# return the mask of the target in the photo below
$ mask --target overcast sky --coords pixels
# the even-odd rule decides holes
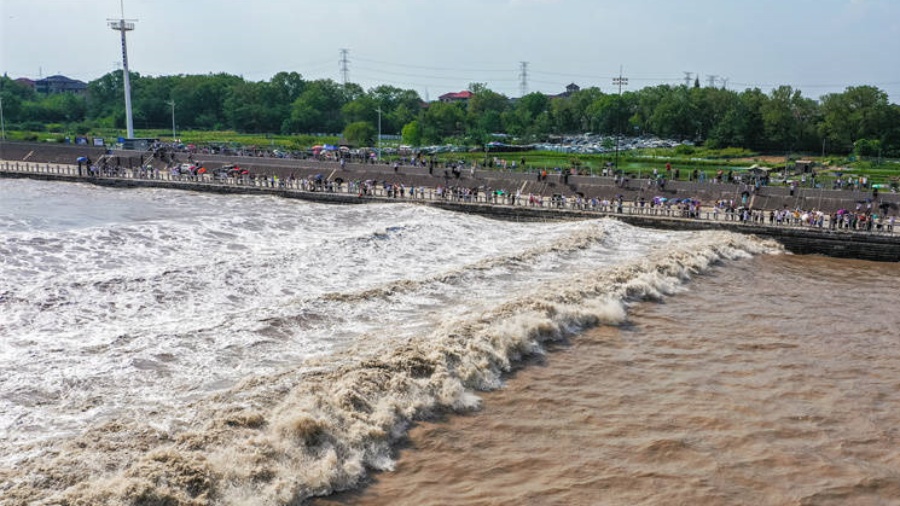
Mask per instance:
[[[367,89],[384,83],[415,90],[432,100],[444,92],[464,90],[471,82],[485,82],[492,89],[510,96],[519,96],[521,62],[527,62],[527,91],[560,92],[569,82],[613,91],[612,78],[622,68],[631,89],[664,83],[684,83],[684,72],[693,72],[705,86],[711,74],[726,79],[729,90],[759,87],[767,92],[781,83],[800,88],[812,99],[853,85],[872,84],[888,92],[893,103],[900,103],[900,0],[300,0],[124,0],[124,18],[136,19],[136,30],[128,34],[129,68],[143,75],[230,73],[252,80],[266,80],[279,71],[297,71],[307,79],[330,78],[340,82],[340,49],[347,48],[349,79]],[[107,18],[120,18],[120,0],[0,0],[0,70],[13,78],[60,74],[87,81],[121,67],[120,35],[107,27]]]

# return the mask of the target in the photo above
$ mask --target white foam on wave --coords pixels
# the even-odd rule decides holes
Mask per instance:
[[[557,245],[578,241],[575,250],[588,246],[597,226],[504,224],[410,205],[330,207],[272,198],[200,195],[160,191],[121,192],[91,187],[44,185],[22,190],[42,194],[47,187],[70,200],[66,204],[74,217],[113,201],[113,207],[129,205],[130,218],[80,222],[63,230],[32,228],[4,233],[0,302],[0,334],[9,337],[0,353],[9,373],[0,378],[0,446],[3,462],[14,463],[34,441],[81,433],[89,424],[125,417],[148,419],[158,428],[180,427],[190,422],[182,407],[250,376],[274,373],[313,357],[331,354],[363,336],[383,336],[385,321],[398,322],[391,337],[416,334],[450,311],[472,311],[480,302],[503,297],[496,284],[515,290],[548,277]],[[357,296],[380,291],[391,298]],[[523,281],[517,273],[529,271],[530,280]],[[409,285],[408,291],[388,288]]]
[[[403,436],[410,421],[439,411],[476,409],[480,403],[474,391],[495,388],[518,359],[544,350],[545,342],[569,337],[590,326],[622,323],[629,302],[673,294],[693,275],[720,261],[778,250],[772,243],[721,232],[681,233],[646,231],[611,221],[517,226],[408,206],[369,209],[359,228],[349,227],[334,240],[326,232],[318,246],[331,255],[352,243],[361,252],[348,252],[350,265],[374,255],[376,274],[368,277],[369,263],[336,282],[323,276],[314,290],[259,299],[243,321],[278,343],[269,350],[278,353],[299,335],[346,334],[343,345],[319,353],[287,357],[273,373],[248,375],[228,390],[176,407],[186,414],[179,425],[153,425],[153,415],[143,419],[124,417],[93,427],[54,450],[18,461],[21,471],[9,475],[9,497],[40,497],[37,503],[64,500],[73,503],[151,501],[174,503],[279,504],[355,486],[369,469],[391,469],[390,446]],[[271,255],[257,252],[246,276],[274,273],[258,266],[287,259],[300,263],[291,253],[269,245]],[[181,334],[217,342],[242,328],[233,322]],[[269,289],[287,286],[283,281],[270,283]]]

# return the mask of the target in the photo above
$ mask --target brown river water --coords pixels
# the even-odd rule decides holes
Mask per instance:
[[[315,505],[595,505],[683,504],[886,505],[900,503],[900,265],[786,255],[764,255],[713,269],[686,284],[683,291],[660,302],[642,302],[631,307],[626,325],[599,327],[575,337],[513,372],[501,390],[482,394],[482,410],[418,423],[396,455],[396,470],[372,474],[361,489],[316,500]]]

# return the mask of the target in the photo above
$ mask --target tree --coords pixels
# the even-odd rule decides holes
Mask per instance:
[[[477,83],[471,83],[470,88],[473,92],[473,96],[469,99],[466,112],[467,137],[471,138],[473,143],[483,144],[491,133],[501,132],[503,128],[502,115],[509,107],[509,100],[506,96],[490,90],[485,84]]]
[[[580,90],[564,98],[555,98],[550,100],[550,111],[554,122],[553,133],[576,133],[589,132],[591,128],[590,116],[587,111],[591,104],[600,98],[602,94],[598,88],[594,87]]]
[[[520,98],[512,110],[503,115],[504,125],[508,133],[519,136],[535,136],[549,133],[552,126],[549,115],[550,107],[550,102],[548,97],[542,93],[534,92]],[[537,121],[542,115],[546,115],[541,121]]]
[[[752,110],[740,96],[733,94],[726,110],[722,116],[711,128],[706,144],[712,148],[736,147],[740,146],[749,147],[753,137],[750,133],[751,128],[750,124],[754,116],[758,111]]]
[[[789,86],[780,86],[771,92],[769,100],[762,105],[761,111],[763,119],[766,138],[770,141],[769,148],[774,149],[794,150],[800,137],[802,105],[802,93],[798,90],[794,90]]]
[[[880,140],[864,139],[859,139],[854,144],[854,151],[857,155],[870,157],[881,156],[882,152],[882,143]]]
[[[367,95],[372,105],[372,114],[376,114],[375,110],[380,108],[382,112],[382,131],[394,134],[400,133],[402,127],[417,118],[422,108],[422,102],[417,92],[413,90],[404,90],[393,86],[381,85],[369,91]]]
[[[263,87],[262,83],[246,82],[240,82],[232,87],[229,94],[225,101],[223,108],[227,123],[236,131],[240,132],[263,133],[268,123],[267,113],[263,94]]]
[[[650,123],[653,131],[659,136],[683,139],[695,139],[699,132],[695,105],[691,95],[692,90],[684,85],[670,90],[670,92],[664,95],[650,118]]]
[[[97,120],[105,120],[112,124],[117,118],[121,118],[121,125],[124,126],[125,120],[123,85],[122,71],[114,71],[88,83],[87,94],[87,118]],[[133,84],[137,84],[140,80],[139,74],[131,72],[129,76]]]
[[[0,99],[2,99],[3,111],[5,116],[4,120],[12,123],[21,121],[22,106],[23,102],[34,100],[35,95],[34,90],[15,81],[4,75],[0,77]]]
[[[464,133],[465,117],[463,105],[454,103],[446,103],[438,102],[430,105],[424,114],[421,121],[422,127],[423,142],[430,143],[439,143],[449,137],[459,136]]]
[[[854,147],[856,141],[860,139],[880,139],[888,134],[892,129],[890,119],[892,114],[887,95],[883,90],[870,86],[848,87],[843,93],[825,95],[822,99],[822,108],[823,121],[819,130],[832,145],[841,150],[848,151]]]
[[[298,72],[279,72],[270,79],[268,89],[268,102],[276,104],[290,105],[302,94],[306,87],[306,83]]]
[[[356,90],[343,87],[332,80],[328,79],[309,82],[304,90],[291,106],[291,114],[285,126],[287,130],[293,133],[330,133],[342,131],[344,126],[341,111],[344,104],[355,99]],[[347,100],[348,96],[353,98]]]
[[[403,127],[402,132],[402,140],[405,144],[418,147],[421,146],[423,137],[422,130],[419,121],[412,121]]]
[[[361,146],[373,146],[376,135],[376,129],[371,123],[364,121],[359,121],[350,124],[344,129],[343,134],[344,139],[352,145]]]
[[[349,123],[361,121],[377,121],[378,113],[378,107],[373,99],[370,95],[364,95],[344,105],[341,110],[344,120]],[[384,121],[382,126],[384,127]],[[391,130],[383,128],[385,130]]]

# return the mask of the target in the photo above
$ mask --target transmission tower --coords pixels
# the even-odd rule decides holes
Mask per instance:
[[[528,89],[528,85],[527,81],[528,77],[527,68],[529,63],[525,61],[520,61],[520,75],[519,73],[520,80],[520,96],[523,97],[527,94]]]
[[[708,87],[713,88],[716,86],[716,83],[718,76],[714,75],[711,75],[707,76],[708,86]]]
[[[725,77],[721,78],[719,80],[722,86],[722,89],[727,89],[727,84],[729,80],[729,78]]]
[[[342,84],[345,85],[348,83],[349,70],[348,66],[349,64],[348,57],[349,49],[341,49],[340,51],[341,57],[340,62],[340,68]]]
[[[108,19],[110,28],[121,33],[122,56],[123,68],[123,75],[126,115],[127,138],[134,139],[133,117],[132,113],[130,81],[127,52],[126,36],[126,32],[134,30],[134,20],[126,20],[124,17],[124,0],[120,1],[121,13],[120,19]]]
[[[690,86],[693,74],[692,72],[683,71],[683,74],[685,74],[684,83],[685,81],[685,86],[688,87]]]

